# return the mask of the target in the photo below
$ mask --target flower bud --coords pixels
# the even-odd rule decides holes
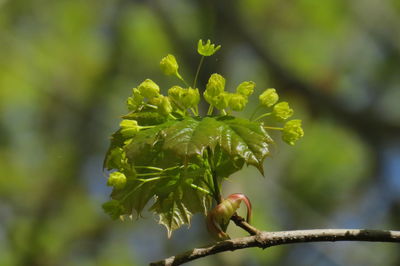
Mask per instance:
[[[304,132],[301,126],[302,121],[300,120],[289,120],[285,125],[283,129],[282,137],[283,141],[284,141],[290,145],[294,146],[296,141],[303,137],[304,136]]]
[[[144,102],[144,98],[140,93],[140,92],[137,88],[133,88],[132,92],[132,96],[127,99],[127,105],[129,110],[132,111],[136,111]]]
[[[200,100],[200,95],[198,89],[195,89],[189,88],[187,89],[183,89],[180,101],[182,105],[186,108],[191,108],[197,106]]]
[[[269,107],[273,106],[279,99],[279,97],[274,88],[270,88],[266,90],[259,96],[259,99],[260,103],[264,106]]]
[[[173,108],[172,107],[171,103],[169,99],[169,97],[163,97],[161,104],[157,107],[159,107],[159,112],[163,115],[167,115],[171,113]]]
[[[163,58],[162,59],[160,63],[160,67],[164,74],[169,75],[175,75],[178,73],[178,69],[179,67],[177,62],[174,56],[170,54]]]
[[[244,95],[242,96],[249,97],[254,91],[254,89],[256,85],[253,81],[244,81],[246,82],[242,82],[236,89],[236,92],[239,94]]]
[[[206,90],[205,92],[209,95],[207,96],[213,97],[218,95],[224,91],[225,85],[225,78],[224,78],[220,75],[216,73],[215,73],[211,75],[208,82],[206,86]]]
[[[245,107],[248,101],[247,97],[246,97],[241,94],[235,93],[237,94],[232,94],[229,100],[229,106],[232,110],[237,111],[242,111]]]
[[[215,44],[211,44],[211,41],[209,40],[207,40],[207,42],[203,44],[203,41],[200,39],[198,42],[198,46],[197,50],[200,55],[205,56],[210,56],[214,54],[216,52],[221,48],[221,45],[219,45],[215,47]]]
[[[281,121],[285,120],[292,116],[294,112],[293,109],[290,108],[288,103],[286,102],[280,102],[273,107],[273,112],[271,113],[275,116],[274,117]]]
[[[128,138],[132,137],[140,130],[140,126],[138,124],[136,120],[122,120],[120,123],[121,130],[120,131],[123,136],[123,137]]]
[[[108,186],[112,186],[116,189],[121,189],[125,187],[126,183],[126,178],[125,174],[124,174],[120,172],[115,172],[111,173],[108,179],[107,184]]]
[[[212,105],[213,105],[220,110],[225,109],[228,107],[230,98],[231,98],[232,94],[231,94],[227,92],[222,92],[222,93],[212,98]]]
[[[139,85],[138,89],[143,97],[150,99],[159,95],[160,89],[158,85],[156,83],[149,79],[147,79]]]

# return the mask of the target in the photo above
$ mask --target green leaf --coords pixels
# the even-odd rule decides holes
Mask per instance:
[[[268,147],[272,140],[264,129],[262,124],[239,118],[223,116],[199,118],[188,117],[178,120],[169,120],[148,129],[141,130],[125,145],[119,133],[114,134],[111,147],[123,147],[129,165],[136,167],[136,176],[130,176],[125,172],[127,176],[127,183],[123,189],[113,191],[111,197],[120,203],[119,214],[131,214],[135,212],[139,215],[148,202],[153,198],[157,199],[150,209],[160,216],[160,223],[167,227],[169,237],[174,229],[189,223],[193,214],[198,212],[205,213],[210,209],[215,186],[221,184],[213,184],[211,173],[217,173],[219,183],[226,177],[241,169],[245,163],[257,167],[263,174],[263,161],[269,153]],[[156,167],[164,170],[157,175],[154,171],[145,167]]]

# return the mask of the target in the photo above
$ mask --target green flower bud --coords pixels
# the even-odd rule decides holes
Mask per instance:
[[[140,130],[140,126],[138,124],[136,120],[122,120],[120,124],[121,129],[120,131],[123,136],[123,137],[128,138],[132,137]]]
[[[124,174],[120,172],[114,172],[112,173],[111,173],[108,179],[107,184],[109,186],[111,186],[115,188],[116,189],[121,189],[125,187],[127,179],[126,178],[125,174]]]
[[[211,75],[208,82],[206,86],[206,91],[209,96],[212,97],[216,96],[223,92],[225,87],[225,78],[222,76],[216,73],[215,73]]]
[[[294,112],[293,109],[290,108],[288,103],[286,102],[280,102],[273,107],[273,112],[271,113],[275,116],[274,117],[281,121],[283,121],[287,119],[292,116]]]
[[[163,115],[167,115],[172,112],[172,107],[169,98],[161,94],[156,97],[152,98],[149,102],[149,103],[154,105],[158,107],[158,109],[159,113]]]
[[[143,97],[145,97],[149,99],[155,97],[160,94],[160,89],[158,85],[156,83],[149,79],[147,79],[139,85],[138,89]]]
[[[248,102],[248,101],[247,97],[246,97],[241,94],[235,93],[237,94],[232,94],[229,101],[229,106],[232,110],[237,111],[242,111]]]
[[[186,108],[191,108],[197,106],[200,100],[200,95],[198,89],[195,89],[190,88],[186,89],[183,89],[183,91],[181,95],[180,103]]]
[[[179,67],[177,62],[174,56],[170,54],[169,53],[166,57],[162,58],[162,59],[160,63],[161,70],[162,70],[164,74],[169,75],[175,75],[178,73],[178,69]]]
[[[133,88],[132,92],[132,96],[127,99],[127,105],[129,110],[132,111],[136,111],[140,106],[144,104],[144,98],[140,93],[140,92],[137,88]]]
[[[291,120],[286,123],[284,127],[282,137],[283,141],[284,141],[290,145],[295,145],[295,142],[304,136],[304,132],[301,126],[302,121],[300,120]]]
[[[254,91],[254,89],[256,85],[253,81],[244,81],[246,82],[242,82],[236,89],[236,92],[239,94],[244,95],[242,96],[249,97]]]
[[[279,99],[279,97],[274,88],[270,88],[266,90],[259,96],[260,103],[264,106],[269,107],[270,107],[274,105]]]
[[[163,98],[160,105],[158,107],[159,112],[163,115],[167,115],[171,113],[173,108],[172,107],[171,103],[169,99],[169,97],[163,97]]]
[[[232,95],[233,94],[231,94],[227,92],[222,92],[222,93],[212,98],[212,105],[219,109],[220,110],[225,109],[228,107],[230,99]]]
[[[216,52],[221,48],[221,45],[219,45],[215,47],[215,44],[212,44],[210,40],[208,40],[206,41],[208,42],[203,44],[203,41],[200,39],[198,42],[198,46],[197,50],[200,55],[205,56],[210,56],[214,54]]]

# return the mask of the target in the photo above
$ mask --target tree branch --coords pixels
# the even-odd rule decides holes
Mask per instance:
[[[301,230],[291,231],[269,232],[262,232],[256,235],[247,237],[239,238],[218,242],[212,245],[200,248],[196,248],[183,253],[179,255],[170,257],[163,260],[151,263],[152,266],[163,265],[167,266],[174,265],[179,265],[203,257],[223,252],[253,247],[266,248],[286,244],[297,243],[335,241],[357,241],[380,242],[395,242],[400,243],[400,231],[378,230],[356,229],[316,229],[312,230]]]

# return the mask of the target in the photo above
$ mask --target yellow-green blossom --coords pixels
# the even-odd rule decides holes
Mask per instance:
[[[285,125],[283,129],[282,138],[285,142],[292,146],[295,145],[295,142],[304,136],[304,132],[301,126],[302,121],[300,120],[289,120]]]
[[[248,101],[247,97],[241,94],[237,93],[233,94],[232,94],[229,100],[229,106],[232,110],[237,111],[242,111],[245,107],[248,102]]]
[[[188,89],[184,89],[182,92],[180,100],[180,103],[186,108],[192,108],[197,106],[200,100],[200,95],[198,89],[194,89],[189,87]]]
[[[108,179],[107,184],[108,186],[112,186],[116,189],[121,189],[125,187],[126,183],[126,178],[125,174],[124,174],[120,172],[115,172],[111,173]]]
[[[253,81],[245,81],[238,85],[237,89],[236,87],[236,92],[246,97],[249,97],[254,91],[254,89],[256,85]]]
[[[139,90],[137,88],[133,88],[132,91],[132,96],[130,97],[128,97],[127,102],[128,109],[131,111],[136,111],[140,106],[144,104],[144,98],[141,94]]]
[[[269,107],[273,106],[279,99],[279,96],[274,88],[270,88],[266,90],[259,96],[259,99],[260,103],[264,106]]]
[[[158,85],[150,79],[147,79],[141,83],[138,88],[139,91],[142,96],[146,98],[150,99],[159,95],[160,91],[160,89]]]
[[[160,67],[164,74],[169,75],[177,75],[179,66],[174,56],[170,54],[169,54],[163,58],[162,59],[160,63]]]
[[[272,113],[277,120],[283,121],[287,119],[292,116],[294,112],[293,109],[290,108],[288,103],[286,102],[280,102],[273,107],[273,111]]]
[[[130,120],[124,119],[126,120],[122,120],[120,123],[121,130],[120,131],[123,136],[123,137],[128,138],[132,137],[140,130],[140,126],[138,124],[136,120]]]
[[[200,39],[198,42],[198,46],[197,50],[200,55],[205,56],[210,56],[214,54],[216,52],[221,48],[221,45],[219,45],[215,47],[215,44],[212,44],[210,40],[206,40],[208,41],[205,43]]]
[[[218,95],[213,97],[211,100],[211,104],[220,110],[225,109],[229,106],[229,101],[231,97],[231,93],[225,92],[223,92]]]

